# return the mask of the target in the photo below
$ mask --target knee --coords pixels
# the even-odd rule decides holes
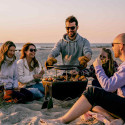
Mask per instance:
[[[86,91],[83,92],[83,95],[87,98],[91,105],[94,105],[95,102],[94,101],[96,96],[96,92],[98,88],[93,86],[92,87],[88,87],[86,90]]]

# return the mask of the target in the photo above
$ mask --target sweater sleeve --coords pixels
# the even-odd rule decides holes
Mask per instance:
[[[31,80],[35,80],[34,79],[33,75],[25,75],[24,72],[25,68],[24,65],[23,60],[19,60],[17,63],[18,75],[18,81],[22,83],[27,83],[33,81]]]
[[[119,67],[117,72],[115,72],[113,76],[109,78],[108,78],[103,69],[101,66],[96,66],[95,69],[96,75],[99,82],[102,88],[107,91],[112,92],[116,91],[119,87],[120,88],[125,85],[125,78],[124,80],[125,72],[125,66],[123,67],[124,66]]]
[[[84,43],[86,43],[84,45],[83,54],[89,58],[91,59],[92,55],[92,50],[91,50],[89,41],[86,39],[84,39]]]
[[[51,52],[48,57],[54,57],[54,58],[60,55],[61,49],[61,39],[60,41],[56,43],[54,47],[51,51]]]
[[[14,88],[18,88],[18,75],[17,66],[17,62],[15,62],[14,67],[15,67],[14,70],[13,83],[14,87],[13,85]]]

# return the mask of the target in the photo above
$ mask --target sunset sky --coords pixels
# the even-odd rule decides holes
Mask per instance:
[[[63,35],[66,31],[65,30],[65,20],[68,16],[73,15],[78,19],[79,23],[79,28],[78,33],[82,36],[86,38],[91,42],[89,43],[100,43],[104,42],[107,43],[111,43],[115,36],[121,33],[125,32],[125,0],[0,0],[0,42],[4,42],[8,40],[12,40],[14,42],[40,42],[45,43],[56,42],[60,39],[61,39]]]

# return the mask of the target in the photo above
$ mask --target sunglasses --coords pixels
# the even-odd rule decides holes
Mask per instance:
[[[101,58],[105,59],[107,57],[105,56],[100,55],[100,59]]]
[[[66,27],[66,30],[70,30],[69,29],[73,30],[77,27],[73,26],[71,27]]]
[[[29,49],[30,52],[36,52],[38,50],[36,49]]]

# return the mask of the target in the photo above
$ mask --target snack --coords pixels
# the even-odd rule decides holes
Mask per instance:
[[[57,79],[54,75],[54,77],[50,77],[46,78],[48,77],[44,78],[44,81],[53,82],[64,81],[85,81],[86,79],[86,77],[82,75],[83,76],[81,76],[77,74],[76,76],[68,76],[68,79],[66,80],[66,75],[62,75],[57,77]]]

